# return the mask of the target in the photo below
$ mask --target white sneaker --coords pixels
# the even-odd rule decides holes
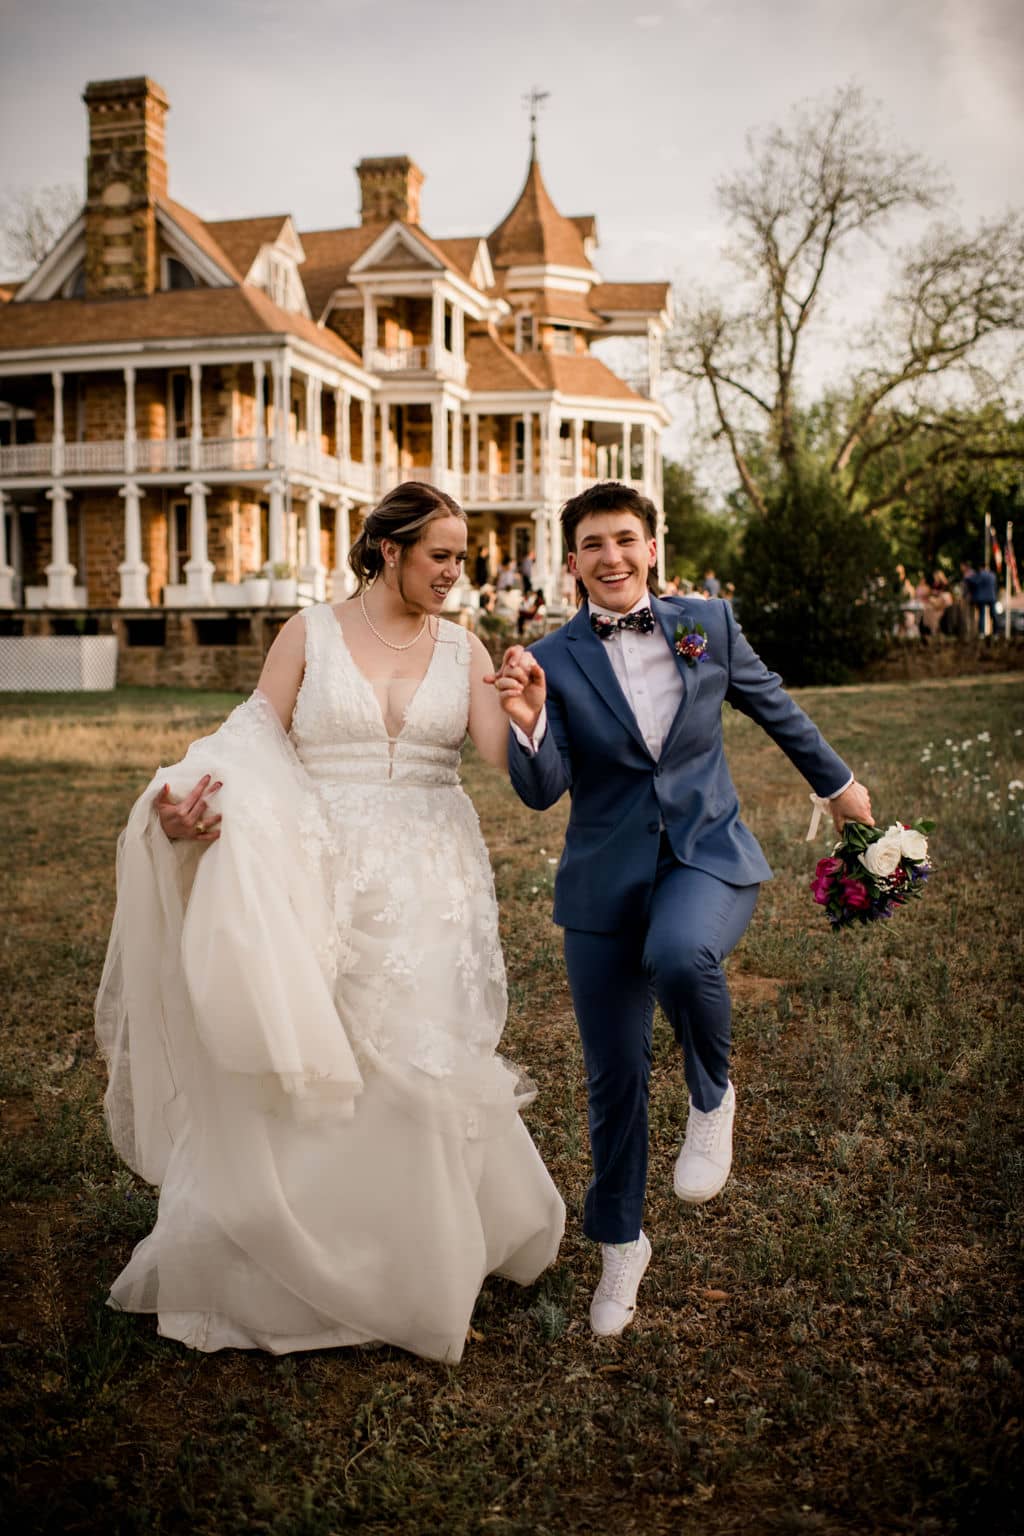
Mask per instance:
[[[651,1258],[651,1244],[642,1230],[637,1240],[629,1245],[602,1245],[602,1275],[591,1302],[590,1317],[592,1331],[599,1336],[613,1336],[621,1334],[634,1317],[637,1290]]]
[[[673,1184],[676,1195],[685,1203],[701,1204],[713,1198],[726,1183],[731,1169],[733,1124],[735,1111],[735,1091],[730,1081],[723,1101],[711,1112],[698,1111],[690,1100],[685,1138],[675,1164]]]

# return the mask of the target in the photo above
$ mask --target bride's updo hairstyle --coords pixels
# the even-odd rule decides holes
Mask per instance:
[[[467,523],[466,514],[454,499],[436,487],[424,482],[409,481],[396,486],[366,515],[361,532],[349,551],[348,562],[362,590],[382,572],[384,561],[381,546],[385,540],[395,543],[403,552],[418,543],[428,524],[438,517],[454,516]]]

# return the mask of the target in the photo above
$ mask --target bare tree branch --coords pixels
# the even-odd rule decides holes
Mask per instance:
[[[37,189],[20,189],[12,193],[0,203],[0,241],[4,259],[17,275],[29,275],[41,262],[81,211],[82,197],[80,190],[68,184],[57,184]]]

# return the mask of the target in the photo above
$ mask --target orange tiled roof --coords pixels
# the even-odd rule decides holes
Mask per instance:
[[[449,264],[465,278],[470,280],[473,263],[479,246],[484,236],[437,239],[436,244],[444,254]]]
[[[540,319],[557,322],[567,322],[592,329],[599,329],[605,324],[589,302],[589,297],[578,293],[565,292],[554,288],[545,287],[531,292],[535,295],[531,310]]]
[[[558,212],[544,184],[538,161],[534,157],[530,163],[525,183],[514,206],[488,238],[492,263],[496,269],[520,265],[554,264],[579,268],[590,268],[580,231],[573,221]]]
[[[590,239],[597,240],[596,223],[596,217],[592,214],[569,216],[571,221],[576,227],[584,240]]]
[[[589,292],[589,301],[593,309],[601,313],[617,311],[647,311],[659,313],[665,308],[669,300],[670,284],[665,282],[649,283],[633,282],[629,283],[604,283],[595,285]]]
[[[246,284],[233,287],[161,292],[146,297],[96,301],[63,299],[0,306],[0,351],[22,349],[175,339],[187,340],[260,334],[296,336],[347,362],[360,365],[360,358],[341,338],[302,315],[279,308],[264,292]]]
[[[511,350],[491,332],[469,334],[466,340],[466,354],[468,366],[467,385],[472,392],[500,391],[535,391],[544,387],[541,380],[531,369],[525,358]]]
[[[300,233],[300,238],[307,258],[299,269],[313,315],[320,315],[335,288],[346,285],[349,268],[387,227],[386,223],[373,223],[354,227]]]
[[[167,197],[159,200],[160,205],[189,237],[209,256],[236,282],[242,282],[242,274],[236,267],[230,256],[211,233],[208,225],[189,209]]]
[[[628,400],[648,403],[597,358],[589,355],[571,356],[546,352],[532,352],[526,356],[530,369],[541,379],[543,388],[558,390],[561,394],[595,398]]]
[[[235,266],[242,277],[248,272],[261,247],[275,242],[289,215],[280,214],[273,216],[230,220],[206,221],[206,228]]]

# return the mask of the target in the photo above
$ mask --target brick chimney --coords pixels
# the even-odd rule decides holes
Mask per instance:
[[[420,196],[424,175],[417,165],[407,156],[389,156],[362,159],[356,168],[361,190],[361,224],[367,224],[397,219],[416,224],[420,223]]]
[[[152,293],[160,286],[155,200],[166,195],[165,116],[170,104],[162,88],[146,76],[88,83],[83,97],[89,114],[89,152],[87,164],[86,243],[86,294],[88,298],[134,296]]]

